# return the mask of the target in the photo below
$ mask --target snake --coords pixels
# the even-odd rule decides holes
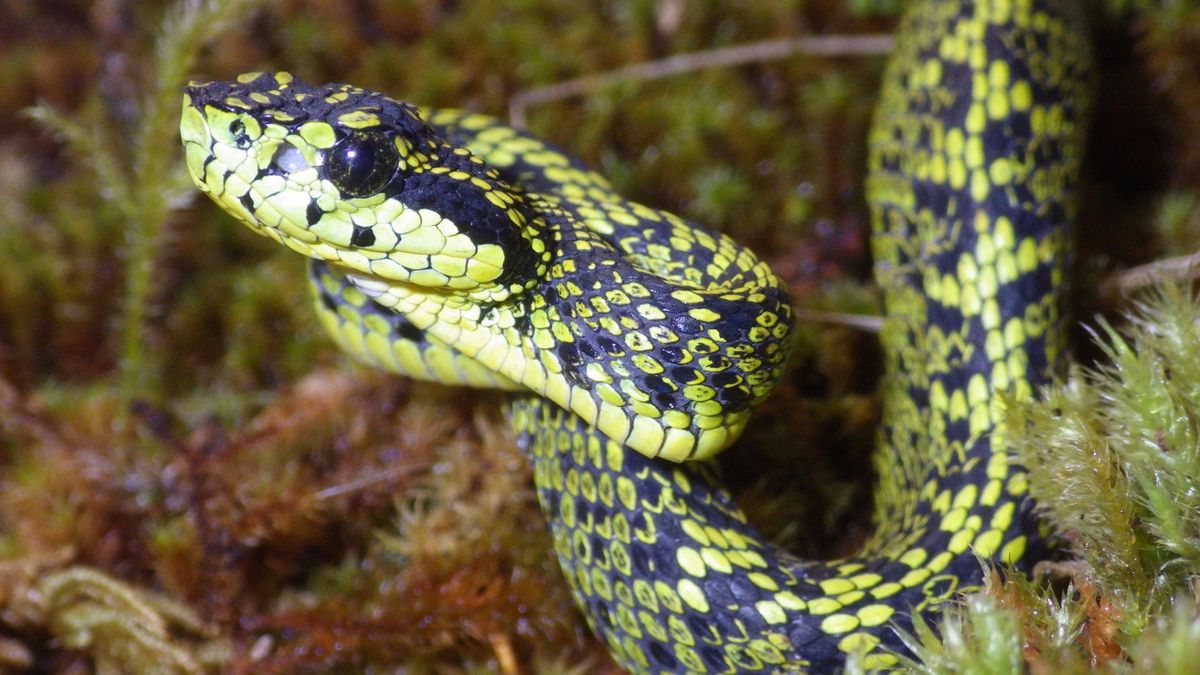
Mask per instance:
[[[632,672],[829,672],[854,655],[869,670],[897,667],[915,617],[934,618],[959,594],[980,587],[985,565],[1025,566],[1046,549],[1024,471],[1007,451],[1006,405],[1031,397],[1062,368],[1066,355],[1064,297],[1087,93],[1088,51],[1077,7],[1067,0],[920,0],[902,16],[869,133],[866,193],[876,282],[882,299],[884,368],[874,533],[857,555],[830,561],[800,559],[761,537],[735,503],[711,458],[738,438],[752,411],[786,373],[795,320],[787,287],[749,248],[670,212],[626,200],[600,174],[547,140],[477,112],[417,107],[350,84],[309,85],[285,72],[252,72],[231,81],[191,83],[184,93],[180,129],[188,170],[198,189],[251,229],[307,257],[313,307],[339,347],[365,363],[422,380],[511,391],[509,418],[527,457],[563,574],[590,626],[618,663]]]

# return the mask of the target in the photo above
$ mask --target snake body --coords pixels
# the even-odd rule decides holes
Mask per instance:
[[[887,361],[876,532],[859,556],[830,562],[801,561],[761,539],[733,502],[711,463],[700,461],[728,446],[781,375],[788,355],[792,317],[783,284],[748,250],[679,217],[622,199],[603,178],[556,147],[488,117],[457,111],[424,110],[349,85],[308,86],[281,72],[188,87],[180,126],[189,169],[198,187],[251,228],[308,256],[315,304],[324,325],[344,349],[369,363],[424,379],[517,391],[510,418],[529,457],[563,571],[590,624],[620,663],[635,672],[827,671],[858,651],[869,668],[895,665],[896,629],[980,582],[980,558],[1020,565],[1039,544],[1023,473],[1004,452],[1003,398],[1029,396],[1063,361],[1062,291],[1083,105],[1087,48],[1066,0],[973,1],[913,2],[901,25],[871,133],[867,194],[873,222],[872,248],[886,316],[882,336]]]

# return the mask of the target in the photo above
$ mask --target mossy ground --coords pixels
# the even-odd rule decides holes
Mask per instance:
[[[557,570],[523,463],[498,412],[499,396],[412,383],[353,366],[322,335],[307,306],[302,261],[197,200],[181,174],[173,129],[184,78],[225,78],[250,69],[287,69],[310,81],[347,81],[432,106],[459,106],[503,116],[516,95],[554,82],[672,55],[804,34],[864,35],[891,31],[899,3],[862,0],[685,3],[680,0],[467,2],[406,0],[53,3],[17,2],[0,6],[0,450],[0,665],[61,672],[161,664],[172,671],[312,672],[405,666],[412,671],[592,672],[613,668],[574,610]],[[883,59],[866,55],[788,59],[705,70],[647,83],[629,79],[526,110],[527,125],[601,168],[628,197],[694,217],[751,244],[786,278],[803,308],[871,314],[862,191],[863,141]],[[1118,400],[1111,366],[1061,406],[1091,441],[1077,444],[1035,435],[1056,422],[1034,423],[1030,445],[1096,461],[1065,463],[1077,472],[1107,471],[1108,502],[1073,492],[1047,510],[1084,561],[1060,570],[1057,597],[1032,584],[1010,583],[969,601],[946,640],[918,650],[931,673],[1025,663],[1038,673],[1066,667],[1167,668],[1200,650],[1191,595],[1200,546],[1192,511],[1160,508],[1194,486],[1193,437],[1171,428],[1181,446],[1137,447],[1142,465],[1123,459],[1130,407],[1105,408],[1084,395]],[[1092,11],[1100,83],[1085,182],[1075,300],[1079,317],[1119,313],[1138,278],[1125,268],[1200,249],[1200,10],[1191,4],[1108,1]],[[723,460],[742,502],[765,531],[803,555],[832,556],[852,551],[869,527],[875,381],[880,361],[873,335],[840,325],[803,324],[792,371],[745,438]],[[1188,425],[1200,418],[1189,395],[1200,372],[1180,363],[1160,380]],[[1111,363],[1125,352],[1165,354],[1162,344],[1126,338],[1137,349],[1099,348],[1080,330],[1076,350],[1089,365]],[[1194,322],[1195,307],[1178,292],[1142,326]],[[1061,486],[1065,462],[1029,456],[1037,476]],[[1167,470],[1176,478],[1159,492],[1134,490]],[[1120,545],[1138,554],[1126,569],[1111,565]],[[1136,420],[1153,440],[1162,420]],[[1146,379],[1121,383],[1120,391],[1144,391]],[[1154,452],[1189,458],[1163,467]],[[1085,505],[1091,526],[1075,526]]]

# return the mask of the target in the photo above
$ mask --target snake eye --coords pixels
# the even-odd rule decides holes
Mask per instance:
[[[327,177],[344,194],[351,197],[365,197],[379,192],[391,179],[397,169],[399,154],[391,140],[382,133],[361,131],[355,132],[332,149],[326,161]]]

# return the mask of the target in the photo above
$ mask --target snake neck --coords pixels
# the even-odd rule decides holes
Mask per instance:
[[[672,280],[636,264],[602,236],[580,225],[575,214],[555,201],[529,192],[523,197],[533,206],[530,226],[541,230],[554,254],[537,286],[499,302],[479,303],[464,295],[433,293],[414,285],[392,284],[353,274],[348,278],[376,302],[406,317],[412,324],[471,359],[571,411],[606,436],[641,453],[676,460],[710,456],[727,446],[742,431],[752,407],[766,397],[780,376],[790,350],[791,312],[789,298],[772,276],[763,281],[747,274],[733,275],[726,283],[700,287]]]

